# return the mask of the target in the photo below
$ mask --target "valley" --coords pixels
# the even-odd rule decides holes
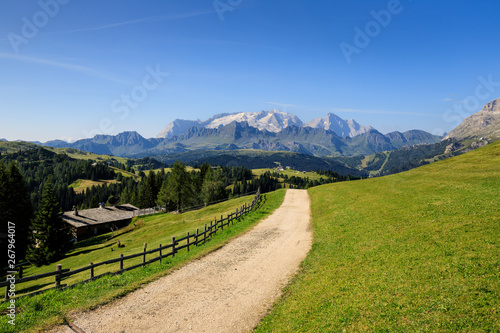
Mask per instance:
[[[64,306],[65,310],[55,313],[50,305],[35,323],[27,316],[20,319],[21,327],[38,330],[61,322],[70,311],[88,309],[108,302],[166,274],[173,269],[226,244],[228,240],[245,231],[279,206],[287,189],[307,189],[311,196],[314,234],[313,245],[298,274],[271,312],[256,328],[257,332],[306,329],[310,331],[365,330],[381,330],[402,327],[413,330],[424,325],[432,330],[451,329],[493,330],[498,324],[491,312],[497,302],[493,296],[498,288],[493,279],[499,272],[494,260],[499,254],[491,235],[497,234],[499,171],[498,151],[500,144],[495,135],[482,137],[472,134],[457,138],[452,131],[447,138],[432,137],[419,131],[383,135],[370,127],[362,134],[340,137],[332,131],[321,128],[287,126],[278,132],[262,131],[245,123],[232,122],[215,128],[190,128],[185,134],[164,139],[147,140],[134,132],[122,133],[115,137],[99,137],[99,143],[87,140],[82,146],[90,152],[71,147],[51,147],[32,143],[0,141],[0,161],[11,168],[15,165],[27,181],[33,206],[37,210],[41,201],[41,190],[51,178],[54,183],[56,199],[67,210],[76,203],[80,209],[118,199],[145,208],[161,204],[173,213],[136,217],[128,227],[76,242],[72,249],[59,260],[47,266],[28,265],[24,274],[33,275],[52,272],[51,265],[58,263],[73,267],[85,265],[87,261],[114,257],[116,237],[121,241],[116,250],[128,254],[139,251],[140,244],[151,244],[202,225],[216,211],[224,212],[237,206],[258,188],[270,198],[239,227],[199,251],[167,261],[166,265],[125,273],[118,277],[97,279],[88,286],[60,292],[50,291],[32,299],[22,311],[38,311],[41,302],[54,301],[55,306]],[[233,142],[251,142],[254,135],[276,139],[275,151],[262,141],[266,149],[240,149]],[[178,153],[142,155],[146,151],[164,151],[150,145],[153,141],[168,148],[167,141],[191,147]],[[181,177],[184,191],[179,202],[170,199],[167,188],[174,177]],[[27,284],[20,294],[47,288],[50,280]],[[298,151],[280,150],[282,138],[293,139]],[[331,143],[336,143],[334,156],[317,156],[310,151],[328,150]],[[347,146],[370,153],[351,156],[338,153]],[[72,293],[97,292],[99,296],[91,300],[76,299]],[[487,123],[478,133],[495,133]],[[312,310],[296,316],[295,308]],[[123,156],[108,155],[114,149]],[[76,302],[67,302],[65,295],[74,298]],[[96,273],[106,273],[103,265]],[[127,157],[130,146],[133,158]],[[477,117],[489,111],[482,109]],[[217,149],[204,149],[217,144]]]
[[[267,333],[272,332],[481,333],[500,332],[500,117],[499,26],[500,1],[315,1],[293,0],[258,1],[226,0],[202,1],[95,1],[42,0],[36,1],[0,1],[2,17],[0,96],[0,252],[0,333],[149,332]]]

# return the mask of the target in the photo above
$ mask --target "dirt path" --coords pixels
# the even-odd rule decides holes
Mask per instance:
[[[287,190],[284,202],[280,208],[250,231],[232,241],[221,249],[174,272],[117,301],[90,312],[80,314],[72,322],[86,333],[94,332],[246,332],[255,327],[281,293],[281,290],[295,273],[311,247],[312,233],[310,226],[310,200],[306,190]],[[74,332],[68,327],[62,327],[53,332]]]

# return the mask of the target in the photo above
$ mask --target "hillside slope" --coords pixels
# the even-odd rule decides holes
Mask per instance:
[[[438,331],[442,332],[499,331],[500,285],[500,242],[500,199],[498,195],[500,184],[500,141],[469,153],[395,175],[360,181],[321,186],[309,190],[311,195],[315,238],[312,251],[303,263],[303,270],[273,311],[260,325],[257,332],[298,331],[306,332],[373,331]]]

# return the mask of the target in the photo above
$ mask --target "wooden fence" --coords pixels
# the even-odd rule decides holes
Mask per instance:
[[[158,205],[158,206],[147,208],[140,209],[133,211],[133,216],[136,217],[147,215],[155,214],[157,213],[168,212],[167,205]],[[231,199],[223,199],[219,200],[194,206],[187,207],[183,207],[178,213],[183,213],[189,211],[195,210],[207,207],[207,205],[210,205],[226,201]],[[231,198],[232,199],[256,193],[260,191],[260,190],[248,192],[244,194],[239,195],[235,197]]]
[[[163,212],[167,212],[167,210],[166,206],[156,206],[156,207],[141,209],[140,209],[133,211],[133,216],[136,217],[141,216],[154,214]]]
[[[204,242],[219,231],[222,231],[234,223],[234,220],[251,211],[260,199],[260,189],[249,205],[245,204],[239,209],[232,213],[228,214],[225,218],[221,215],[220,219],[215,218],[210,224],[205,224],[203,230],[196,229],[193,233],[187,232],[186,236],[180,238],[172,237],[171,242],[166,245],[160,245],[156,248],[147,251],[147,244],[144,242],[143,251],[138,253],[126,256],[121,255],[117,258],[97,263],[91,263],[87,266],[72,270],[68,269],[63,269],[61,264],[58,264],[55,271],[28,277],[20,277],[13,280],[12,275],[18,274],[18,272],[9,272],[17,274],[11,274],[7,273],[6,281],[0,283],[0,287],[6,286],[4,302],[9,300],[9,291],[13,284],[17,294],[19,284],[52,276],[55,277],[54,287],[49,288],[27,294],[23,294],[23,296],[39,294],[51,289],[68,287],[94,280],[105,275],[115,274],[119,274],[157,261],[161,262],[163,258],[172,257],[181,250],[189,251],[190,247],[197,246]],[[89,271],[89,278],[71,285],[61,284],[61,281],[65,278],[85,271]],[[118,264],[118,270],[113,272],[108,272],[94,276],[94,268],[104,265]],[[125,268],[124,262],[138,257],[142,257],[142,262]],[[147,259],[148,255],[157,254],[157,256]]]

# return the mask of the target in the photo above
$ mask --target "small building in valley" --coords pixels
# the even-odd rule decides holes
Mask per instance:
[[[79,211],[76,207],[71,211],[66,212],[62,215],[62,219],[70,225],[73,233],[77,241],[83,239],[102,234],[127,226],[132,220],[134,216],[134,212],[139,209],[131,204],[125,204],[105,207],[102,203],[99,208],[89,209]]]

